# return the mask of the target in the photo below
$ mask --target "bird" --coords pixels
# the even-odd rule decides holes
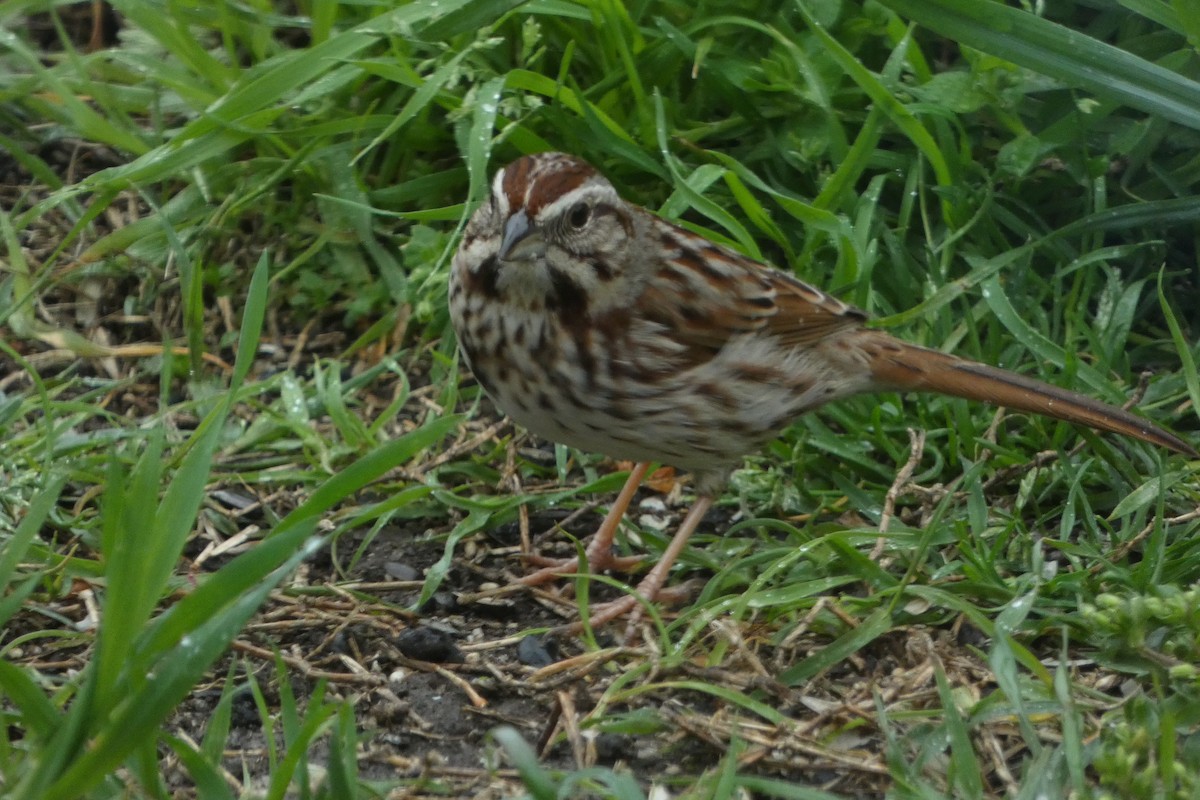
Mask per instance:
[[[1023,375],[904,341],[867,324],[868,314],[793,276],[699,235],[621,198],[611,182],[585,160],[562,152],[525,155],[494,172],[487,198],[470,217],[451,265],[448,290],[450,317],[464,363],[497,406],[519,425],[542,438],[636,464],[585,553],[590,571],[630,565],[613,555],[613,536],[651,462],[691,471],[697,497],[666,549],[635,589],[648,602],[660,594],[671,567],[745,455],[760,450],[797,417],[838,399],[869,392],[934,392],[1038,414],[1139,439],[1193,458],[1200,456],[1190,444],[1156,424],[1117,407]],[[599,626],[638,609],[638,597],[630,595],[595,608],[589,624]],[[552,563],[520,580],[534,586],[578,568],[576,559]]]

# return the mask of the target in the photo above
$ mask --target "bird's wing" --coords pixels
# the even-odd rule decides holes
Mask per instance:
[[[733,337],[751,333],[774,337],[778,345],[791,348],[811,346],[844,329],[861,327],[865,313],[783,272],[771,268],[677,228],[678,234],[660,236],[669,256],[651,276],[638,300],[637,316],[661,325],[662,333],[682,345],[689,359],[697,361],[713,357]]]

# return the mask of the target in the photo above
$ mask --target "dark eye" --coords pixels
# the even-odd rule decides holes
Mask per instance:
[[[591,214],[591,210],[587,203],[581,202],[573,206],[569,213],[568,222],[574,229],[579,230],[583,228],[589,221]]]

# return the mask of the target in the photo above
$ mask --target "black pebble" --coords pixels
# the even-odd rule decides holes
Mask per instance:
[[[541,637],[529,636],[520,641],[517,647],[517,657],[521,663],[538,668],[547,666],[558,661],[559,649],[557,641],[551,638],[547,640]]]
[[[630,759],[634,754],[634,739],[630,736],[607,732],[599,733],[595,741],[596,754],[598,759],[601,763],[612,763],[621,759]]]
[[[406,630],[397,637],[396,644],[401,653],[409,658],[436,663],[465,663],[465,657],[447,633],[425,627],[419,627]]]
[[[422,614],[446,614],[454,612],[460,608],[457,598],[453,593],[446,591],[437,591],[427,601],[418,608],[418,612]]]

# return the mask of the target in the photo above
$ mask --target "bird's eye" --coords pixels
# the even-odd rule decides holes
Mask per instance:
[[[574,229],[579,230],[583,228],[589,221],[591,214],[591,210],[587,203],[581,202],[573,206],[569,213],[568,222]]]

